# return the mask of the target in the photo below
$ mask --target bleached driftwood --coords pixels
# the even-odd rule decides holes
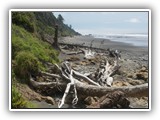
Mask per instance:
[[[84,54],[84,58],[86,59],[90,59],[95,57],[95,52],[91,51],[91,49],[87,49],[89,50],[83,50]]]
[[[73,74],[74,76],[80,78],[78,79],[82,79],[87,82],[93,85],[100,86],[100,85],[92,80],[88,77],[74,70],[73,69]]]
[[[95,57],[96,53],[92,51],[92,48],[94,40],[92,40],[90,44],[90,47],[89,48],[81,49],[82,52],[83,50],[84,55],[85,60],[86,59],[90,59]]]
[[[96,74],[96,78],[98,83],[102,86],[106,86],[106,85],[111,87],[113,82],[113,77],[111,77],[112,74],[120,68],[120,66],[118,64],[118,60],[116,61],[114,61],[114,65],[112,65],[105,59],[100,65],[100,66],[97,71]]]
[[[61,92],[64,92],[63,96],[61,100],[58,105],[59,109],[60,108],[64,105],[67,95],[68,95],[72,85],[73,87],[74,97],[72,101],[73,106],[74,105],[77,104],[78,100],[78,95],[87,96],[96,96],[100,97],[107,94],[107,93],[117,91],[121,91],[125,93],[125,96],[147,96],[148,94],[148,83],[140,85],[135,86],[117,87],[108,87],[104,85],[99,84],[100,82],[93,81],[93,80],[82,74],[72,69],[70,64],[68,63],[70,62],[63,62],[61,67],[56,64],[55,65],[58,69],[59,70],[58,75],[51,74],[43,72],[41,72],[44,76],[48,75],[52,77],[57,79],[61,79],[61,81],[53,82],[38,82],[31,78],[30,80],[30,84],[36,89],[51,89],[51,91],[57,91],[57,89],[61,88]],[[106,60],[105,62],[102,66],[101,64],[102,69],[97,73],[100,73],[102,74],[98,76],[97,74],[98,77],[102,82],[105,81],[105,84],[110,85],[112,84],[114,78],[110,77],[119,67],[117,67],[117,63],[115,61],[114,65],[109,64],[108,60],[107,62]],[[86,82],[81,82],[84,81]],[[63,79],[63,83],[62,81]]]
[[[60,108],[64,105],[66,97],[67,96],[71,86],[74,85],[75,98],[74,98],[72,102],[73,104],[77,104],[78,100],[77,93],[75,85],[75,80],[74,80],[72,75],[73,73],[72,69],[70,72],[70,74],[68,74],[68,79],[70,79],[70,83],[67,83],[67,86],[63,96],[61,100],[58,105],[59,109]]]
[[[78,101],[77,92],[75,85],[75,79],[73,77],[73,71],[69,65],[68,66],[66,61],[65,63],[64,61],[63,66],[64,67],[61,71],[63,76],[69,80],[71,81],[68,83],[67,82],[67,87],[66,88],[63,96],[61,100],[58,105],[59,109],[60,108],[64,105],[66,97],[67,96],[71,86],[73,85],[74,93],[74,100],[73,98],[72,103],[73,105],[77,104]],[[60,69],[59,66],[58,68]]]
[[[94,40],[93,41],[92,40],[89,48],[82,48],[84,49],[77,47],[76,51],[74,50],[72,50],[72,52],[67,51],[62,48],[64,47],[61,47],[61,52],[67,55],[71,55],[84,54],[84,58],[87,59],[89,59],[94,58],[95,54],[96,53],[91,50],[92,49],[92,45]],[[65,46],[65,48],[66,48],[66,47]],[[69,50],[69,47],[68,48]]]
[[[55,78],[61,78],[60,75],[56,74],[52,74],[45,72],[41,71],[40,74],[43,76],[49,76]]]

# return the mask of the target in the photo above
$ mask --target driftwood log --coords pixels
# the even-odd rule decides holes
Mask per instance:
[[[90,85],[80,82],[76,81],[76,86],[77,92],[79,95],[90,96],[96,96],[100,97],[107,94],[107,93],[116,91],[120,91],[124,92],[126,97],[147,96],[148,96],[148,83],[147,83],[140,85],[132,86],[116,87],[106,87],[100,86]],[[30,83],[33,87],[38,89],[42,89],[46,87],[48,88],[52,87],[52,90],[55,91],[57,90],[57,87],[55,86],[59,86],[64,93],[64,89],[65,90],[67,84],[64,82],[65,83],[50,82],[46,83],[48,82],[38,82],[34,80],[31,77],[30,82]]]
[[[72,48],[72,51],[74,51],[74,52],[68,52],[63,49],[67,47],[61,47],[61,51],[62,51],[62,53],[66,54],[66,55],[77,55],[77,54],[84,54],[84,57],[85,59],[90,59],[90,58],[93,58],[97,54],[95,52],[93,52],[92,48],[94,40],[91,41],[90,46],[89,48],[86,48],[85,49],[84,48],[82,49],[82,48],[80,48],[80,46],[79,47],[77,46],[77,50],[76,51]],[[82,44],[82,47],[84,44]],[[73,46],[72,46],[73,47]],[[70,48],[71,48],[71,47]],[[77,51],[78,50],[78,51]]]

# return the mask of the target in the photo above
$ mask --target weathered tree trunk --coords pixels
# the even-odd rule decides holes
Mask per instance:
[[[54,37],[55,41],[55,44],[58,44],[58,25],[56,25],[55,28],[55,39]]]
[[[134,86],[117,87],[106,87],[91,85],[85,84],[76,80],[75,83],[78,95],[87,96],[96,96],[100,97],[107,94],[107,93],[116,91],[120,91],[124,92],[125,96],[131,96],[135,97],[136,95],[136,97],[141,96],[148,96],[148,83],[140,85]],[[62,83],[52,82],[45,83],[47,82],[36,82],[35,80],[31,79],[30,80],[30,84],[36,89],[42,89],[49,88],[53,90],[51,91],[57,91],[57,87],[55,86],[59,86],[61,89],[63,93],[65,89],[67,85],[67,83],[66,82]]]
[[[52,45],[56,50],[61,50],[59,46],[58,39],[58,25],[55,26],[55,30],[54,43],[53,41]]]
[[[117,91],[121,91],[125,93],[125,96],[148,96],[148,83],[140,85],[134,86],[118,87],[101,87],[92,85],[88,85],[80,83],[76,85],[77,87],[77,91],[79,91],[81,92],[77,94],[81,94],[82,93],[88,96],[102,96],[110,92]]]

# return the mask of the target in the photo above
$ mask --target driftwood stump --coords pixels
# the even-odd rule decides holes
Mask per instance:
[[[55,29],[54,42],[53,41],[52,45],[56,50],[61,51],[60,46],[59,48],[58,37],[58,24],[57,26],[56,24]]]

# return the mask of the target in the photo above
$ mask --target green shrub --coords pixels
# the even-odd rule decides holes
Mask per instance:
[[[58,56],[58,52],[56,50],[55,51],[51,45],[41,40],[40,40],[32,35],[32,34],[28,32],[24,29],[18,26],[14,25],[12,25],[12,59],[16,58],[14,57],[19,53],[17,52],[23,51],[27,51],[31,53],[41,62],[49,62],[54,63],[59,62]]]
[[[23,99],[21,95],[18,91],[13,85],[12,88],[12,96],[10,97],[12,97],[11,101],[11,105],[13,109],[20,108],[26,108],[27,106],[27,102]]]
[[[15,70],[15,74],[20,78],[22,78],[26,80],[29,79],[30,75],[31,74],[35,75],[37,74],[40,67],[40,65],[37,59],[32,53],[28,52],[21,51],[23,52],[19,52],[15,58],[16,64],[14,70]]]
[[[30,32],[34,32],[35,30],[35,22],[34,24],[35,18],[33,12],[12,12],[12,23],[13,23],[20,26],[24,28],[28,31]]]
[[[17,89],[16,88],[16,87],[12,85],[11,100],[11,107],[12,109],[16,109],[31,108],[36,108],[36,105],[24,99]]]

